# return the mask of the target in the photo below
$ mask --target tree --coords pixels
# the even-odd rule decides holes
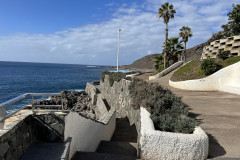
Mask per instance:
[[[183,47],[181,43],[183,42],[181,40],[179,43],[179,38],[177,37],[173,37],[167,40],[167,47],[166,47],[168,51],[167,60],[168,64],[172,64],[176,62],[177,62],[178,58],[178,55],[181,55],[182,52],[184,47]],[[164,63],[163,62],[164,59],[162,55],[164,54],[159,54],[158,56],[153,59],[155,69],[159,72],[163,70],[164,67],[163,66]]]
[[[230,12],[227,14],[229,18],[227,19],[229,20],[227,24],[226,25],[222,25],[222,29],[223,28],[225,33],[228,37],[231,36],[236,35],[240,35],[240,4],[234,5],[236,4],[232,4],[233,8],[232,12]]]
[[[160,54],[156,56],[153,60],[155,69],[159,71],[162,69],[163,62],[163,58],[162,54]]]
[[[178,58],[178,55],[181,55],[184,48],[181,43],[183,42],[178,40],[180,39],[177,37],[173,37],[167,40],[167,46],[168,54],[167,59],[170,64],[172,64],[176,62],[177,62]]]
[[[167,51],[166,45],[167,47],[168,31],[168,23],[171,18],[174,18],[174,13],[175,15],[176,11],[173,6],[173,5],[168,3],[167,1],[166,3],[165,3],[160,7],[162,8],[159,8],[157,17],[160,19],[161,18],[163,18],[163,22],[166,24],[165,35],[165,41],[164,56],[164,70],[166,67]]]
[[[183,53],[184,57],[183,55],[184,59],[184,62],[186,62],[186,43],[187,43],[189,38],[193,36],[192,33],[191,28],[187,26],[183,26],[180,30],[179,35],[180,38],[181,36],[183,43],[184,41],[184,55]]]
[[[224,25],[222,25],[223,31],[219,31],[218,33],[213,33],[212,37],[208,40],[208,44],[212,43],[211,42],[216,40],[225,38],[236,35],[240,35],[240,4],[235,5],[234,3],[233,5],[233,10],[227,14],[229,18],[228,19],[228,23]]]

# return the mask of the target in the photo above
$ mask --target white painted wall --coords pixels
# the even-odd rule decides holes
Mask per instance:
[[[202,79],[174,82],[170,80],[169,81],[169,85],[175,88],[183,89],[188,90],[207,91],[221,91],[238,94],[240,95],[240,62],[234,64],[224,68],[213,74],[207,77]]]
[[[109,141],[111,138],[114,132],[116,123],[116,116],[115,112],[110,110],[109,115],[109,120],[107,124],[105,124],[91,120],[79,115],[78,113],[74,112],[70,112],[65,118],[65,131],[64,135],[65,137],[65,141],[68,137],[72,137],[72,139],[70,149],[70,156],[69,158],[71,159],[75,152],[78,151],[94,152],[97,148],[100,142],[103,140]]]
[[[166,69],[162,71],[163,72],[156,74],[158,75],[150,76],[149,75],[149,80],[153,80],[159,78],[160,78],[166,75],[177,68],[181,66],[183,63],[184,62],[180,61],[178,62],[177,62],[172,65]]]
[[[207,158],[208,154],[208,150],[209,144],[208,137],[204,131],[200,127],[196,127],[193,134],[186,134],[166,132],[159,131],[155,130],[154,125],[150,117],[150,113],[146,109],[141,107],[140,113],[141,115],[141,131],[140,140],[141,154],[141,158],[147,160],[158,160],[162,159],[167,160],[177,160],[175,159],[184,160],[203,160]]]

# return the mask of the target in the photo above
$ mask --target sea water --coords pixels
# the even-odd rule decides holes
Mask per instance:
[[[109,71],[115,71],[116,69],[112,68],[96,66],[92,65],[85,65],[63,64],[39,63],[13,62],[6,62],[0,61],[0,103],[4,102],[25,93],[57,93],[63,90],[76,91],[80,91],[84,90],[87,82],[99,81],[100,79],[101,72],[108,70]],[[8,114],[12,112],[26,104],[30,103],[30,98],[27,98],[7,107]],[[46,99],[50,97],[40,97]],[[127,70],[120,70],[125,72],[129,70]]]

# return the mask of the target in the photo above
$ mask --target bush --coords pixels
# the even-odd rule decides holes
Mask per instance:
[[[223,51],[219,52],[219,53],[217,57],[220,59],[224,60],[228,58],[229,58],[230,52],[231,51]]]
[[[188,112],[188,110],[184,105],[180,97],[178,97],[169,90],[164,88],[156,83],[148,83],[142,80],[134,78],[132,82],[129,87],[130,94],[132,98],[133,102],[133,106],[135,109],[140,107],[141,106],[147,109],[151,114],[151,118],[153,121],[155,128],[158,130],[173,132],[190,133],[192,133],[197,123],[194,119],[187,118],[186,116]]]
[[[133,71],[129,72],[126,72],[125,75],[138,74],[136,73],[141,74],[141,71]]]
[[[222,68],[222,65],[221,65],[214,60],[210,58],[206,58],[208,59],[204,59],[201,64],[201,68],[203,71],[205,75],[210,75],[214,73]]]
[[[193,133],[195,126],[199,125],[198,124],[195,119],[187,117],[180,117],[174,118],[170,115],[169,114],[157,116],[156,114],[152,114],[151,117],[151,118],[153,121],[155,128],[158,130],[171,132],[186,133]]]
[[[125,78],[126,76],[124,73],[120,72],[113,72],[105,71],[101,73],[101,79],[104,83],[105,75],[109,75],[109,82],[110,86],[113,86],[114,81],[115,81],[119,82],[120,80]]]

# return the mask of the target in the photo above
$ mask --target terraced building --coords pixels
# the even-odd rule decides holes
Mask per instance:
[[[236,36],[234,36],[226,38],[227,39],[222,39],[211,42],[210,45],[206,46],[203,48],[203,52],[201,58],[202,59],[206,59],[207,57],[216,58],[217,58],[217,54],[221,51],[230,51],[231,55],[230,53],[231,58],[233,56],[240,56],[240,35]]]

